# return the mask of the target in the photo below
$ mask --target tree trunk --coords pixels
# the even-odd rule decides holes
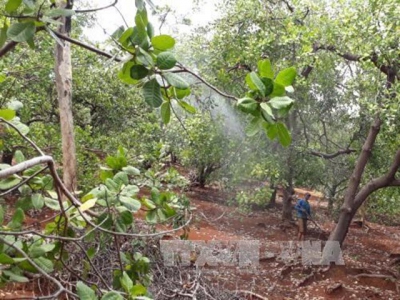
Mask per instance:
[[[355,199],[361,180],[364,170],[372,152],[372,148],[375,142],[377,136],[380,130],[381,120],[377,116],[373,124],[370,128],[367,138],[364,143],[362,150],[357,161],[356,165],[350,178],[347,190],[345,194],[344,202],[342,206],[339,218],[338,224],[332,232],[329,238],[330,241],[338,241],[342,245],[348,231],[348,226],[350,225],[352,218],[353,218],[358,207],[356,207],[354,199]]]
[[[352,220],[355,214],[356,210],[352,211],[348,211],[342,210],[340,213],[338,222],[334,229],[331,233],[329,239],[331,241],[339,241],[339,242],[342,247],[342,244],[347,234]]]
[[[282,220],[291,221],[293,220],[292,215],[292,209],[293,191],[292,187],[289,187],[283,190],[283,199],[282,216]]]
[[[278,190],[277,186],[271,185],[271,189],[273,189],[272,196],[271,194],[270,200],[267,207],[270,208],[274,208],[276,205],[276,200],[277,190]]]
[[[63,157],[62,161],[63,167],[63,180],[67,188],[71,191],[76,190],[77,184],[76,155],[73,124],[72,105],[72,73],[70,44],[64,40],[64,46],[63,46],[56,42],[55,53],[55,75],[58,98],[60,121],[62,144],[62,153]],[[59,32],[66,35],[70,34],[71,19],[69,18],[62,17],[61,21],[63,24],[59,26]],[[70,2],[71,1],[57,0],[57,6],[60,8],[72,8]]]

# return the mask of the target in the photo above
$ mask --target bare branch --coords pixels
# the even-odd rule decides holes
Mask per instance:
[[[0,58],[7,54],[9,52],[13,50],[18,43],[13,41],[10,42],[2,47],[0,50]]]
[[[15,125],[8,121],[0,117],[0,122],[4,122],[5,123],[17,131],[17,133],[31,145],[39,154],[43,156],[45,155],[42,151],[34,142],[24,135],[22,133]]]
[[[114,2],[108,5],[103,7],[90,9],[82,10],[75,10],[75,13],[88,13],[95,12],[107,9],[114,6],[118,3],[118,0],[115,0]]]
[[[113,60],[117,62],[121,62],[122,60],[121,58],[117,57],[116,56],[84,43],[78,40],[72,38],[68,36],[62,34],[56,31],[53,31],[54,34],[59,38],[69,42],[72,44],[76,45],[90,51],[95,53],[101,56],[103,56]]]
[[[221,91],[217,88],[211,84],[209,83],[200,76],[195,73],[187,68],[180,64],[180,66],[179,64],[180,70],[174,70],[170,72],[177,73],[181,73],[183,72],[191,74],[193,76],[211,89],[220,95],[226,98],[237,101],[238,99],[237,97],[227,94]]]
[[[2,170],[0,172],[0,179],[19,173],[24,171],[27,169],[39,164],[47,163],[48,164],[52,162],[53,162],[53,160],[51,156],[39,156],[41,157],[36,157],[32,159],[23,162]]]
[[[356,150],[354,149],[346,149],[344,150],[340,150],[335,153],[328,154],[315,151],[310,151],[310,154],[326,159],[332,159],[340,155],[346,154],[350,154],[356,152]]]

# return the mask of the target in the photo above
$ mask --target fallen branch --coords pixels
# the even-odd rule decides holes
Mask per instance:
[[[313,277],[315,277],[313,276],[315,275],[313,271],[312,273],[306,276],[301,280],[297,283],[297,287],[299,287],[305,285],[307,281]]]
[[[353,275],[349,275],[349,277],[356,278],[365,277],[372,278],[376,278],[389,279],[395,281],[396,281],[396,278],[390,275],[378,274],[360,273],[362,274]]]
[[[235,293],[238,294],[244,294],[249,295],[253,297],[255,297],[262,300],[268,300],[268,298],[266,298],[260,295],[250,291],[244,290],[236,290]]]

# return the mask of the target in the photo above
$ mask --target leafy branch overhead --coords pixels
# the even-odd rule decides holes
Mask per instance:
[[[187,73],[199,79],[208,86],[225,97],[237,100],[235,97],[223,93],[189,70],[178,63],[174,53],[175,39],[168,35],[154,35],[154,29],[148,18],[146,6],[143,0],[137,0],[136,5],[135,26],[127,28],[121,27],[115,31],[112,37],[122,51],[129,54],[131,58],[124,63],[118,74],[119,79],[126,84],[138,85],[142,87],[142,93],[146,103],[153,108],[160,108],[161,119],[166,124],[170,121],[170,117],[173,110],[171,106],[174,102],[191,115],[195,113],[196,109],[184,99],[191,95],[190,83],[181,74]],[[291,143],[290,133],[282,120],[295,102],[286,96],[286,92],[293,92],[292,84],[297,73],[294,68],[284,69],[275,77],[269,60],[261,60],[258,64],[258,73],[252,72],[246,76],[246,82],[250,90],[244,98],[238,100],[237,106],[242,111],[251,115],[252,119],[247,129],[248,136],[254,135],[263,128],[269,138],[273,139],[277,138],[282,145],[287,146]],[[67,17],[74,15],[75,11],[70,9],[51,8],[50,4],[41,6],[36,5],[29,1],[9,0],[6,6],[6,10],[10,15],[4,18],[4,24],[0,32],[0,48],[6,41],[7,37],[16,43],[25,42],[34,47],[33,39],[36,33],[45,29],[59,44],[61,39],[73,40],[60,34],[50,26],[59,24],[58,18],[62,16]],[[9,25],[11,18],[15,18],[19,21]],[[84,47],[90,50],[97,50],[90,47]]]
[[[287,92],[293,93],[293,89],[292,85],[296,76],[296,70],[293,68],[288,68],[279,72],[275,78],[270,61],[266,59],[258,61],[258,72],[252,72],[246,75],[246,82],[250,90],[244,98],[238,100],[237,106],[240,110],[253,116],[252,120],[246,129],[247,135],[252,136],[256,134],[263,128],[266,132],[267,136],[271,139],[277,138],[283,146],[288,146],[291,142],[291,137],[286,125],[282,122],[282,118],[286,116],[289,111],[294,104],[294,100],[286,95]]]

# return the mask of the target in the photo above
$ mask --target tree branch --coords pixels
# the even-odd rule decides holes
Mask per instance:
[[[56,31],[53,31],[54,34],[59,38],[69,42],[72,44],[76,45],[83,48],[95,53],[101,56],[103,56],[113,60],[117,62],[121,62],[123,60],[122,59],[116,56],[84,43],[78,40],[72,38],[68,36],[62,34]]]
[[[396,179],[396,174],[400,167],[400,148],[396,153],[392,163],[388,172],[384,175],[380,177],[374,179],[367,183],[356,195],[355,200],[356,205],[361,205],[366,198],[372,193],[379,189],[390,186],[400,186],[400,180]]]
[[[0,58],[7,54],[9,52],[13,50],[18,43],[13,41],[10,42],[2,47],[0,50]]]
[[[114,2],[108,5],[103,7],[90,9],[82,10],[75,10],[75,13],[85,13],[96,12],[102,10],[104,10],[111,7],[115,6],[118,2],[118,0],[115,0]]]
[[[190,74],[207,86],[214,91],[220,95],[226,98],[231,99],[236,101],[239,99],[234,96],[230,95],[229,95],[221,91],[217,88],[192,71],[188,69],[182,65],[179,65],[180,69],[181,70],[174,70],[170,72],[177,73],[184,72]]]
[[[343,150],[340,150],[335,153],[328,154],[315,151],[314,150],[310,151],[310,154],[326,159],[332,159],[340,155],[345,154],[350,154],[356,152],[356,150],[354,149],[347,149]]]

